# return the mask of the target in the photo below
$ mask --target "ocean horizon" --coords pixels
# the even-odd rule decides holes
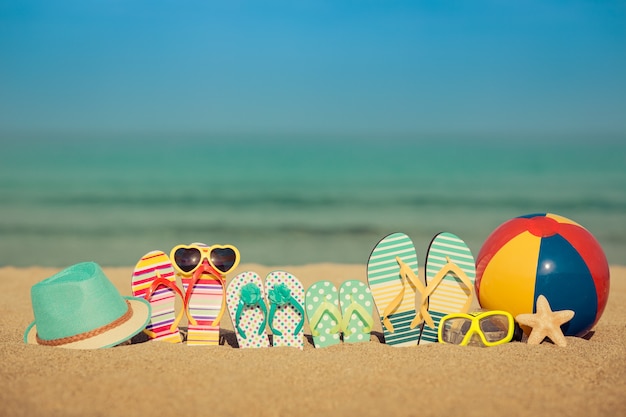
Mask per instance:
[[[133,266],[143,254],[153,250],[169,251],[180,243],[233,244],[240,249],[242,264],[291,265],[328,262],[364,264],[377,242],[389,233],[404,232],[413,239],[422,266],[430,240],[439,232],[450,231],[466,241],[475,256],[488,235],[502,222],[521,215],[550,212],[570,218],[588,229],[601,244],[611,264],[626,264],[626,145],[624,140],[600,140],[592,135],[554,140],[479,138],[414,139],[409,136],[398,139],[375,134],[367,137],[288,137],[182,137],[170,136],[132,138],[41,137],[17,140],[3,139],[0,160],[0,266],[43,266],[64,267],[82,261],[95,261],[104,266]]]

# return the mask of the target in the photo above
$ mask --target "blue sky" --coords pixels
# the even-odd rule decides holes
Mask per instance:
[[[626,134],[626,1],[339,1],[62,1],[0,1],[0,135],[77,132],[126,133],[231,133],[470,134]]]

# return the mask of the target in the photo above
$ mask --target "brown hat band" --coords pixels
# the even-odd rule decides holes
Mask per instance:
[[[36,336],[37,343],[41,345],[52,346],[58,346],[84,340],[101,334],[121,325],[129,320],[133,315],[133,310],[131,305],[128,300],[125,300],[128,308],[125,314],[107,325],[94,329],[90,331],[67,337],[49,340],[44,340],[39,338],[38,333]]]

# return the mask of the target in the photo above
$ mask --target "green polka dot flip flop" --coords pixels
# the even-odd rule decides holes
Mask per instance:
[[[266,306],[264,286],[262,280],[256,273],[248,271],[237,275],[232,279],[227,288],[226,295],[226,301],[234,328],[238,344],[240,348],[260,348],[269,347],[269,341],[266,330],[268,311]]]
[[[268,323],[273,335],[273,346],[285,346],[294,347],[302,350],[304,348],[303,327],[305,316],[303,307],[304,299],[304,288],[302,284],[296,277],[289,273],[284,271],[271,271],[266,278],[266,288],[270,307],[268,315]]]
[[[426,279],[427,285],[426,290],[422,295],[422,305],[426,305],[427,296],[428,314],[423,314],[424,324],[420,344],[434,343],[438,342],[438,325],[443,316],[452,313],[467,313],[472,304],[476,271],[474,258],[468,246],[457,236],[451,233],[444,232],[437,235],[433,238],[429,247],[426,262]]]
[[[353,343],[366,342],[370,341],[370,335],[373,325],[372,313],[374,304],[370,289],[369,287],[359,280],[348,280],[341,285],[339,297],[342,315],[343,341],[346,343]]]
[[[319,281],[310,286],[306,293],[305,303],[306,305],[306,311],[315,347],[320,348],[335,345],[340,343],[340,337],[342,318],[339,303],[339,297],[337,289],[330,281]]]

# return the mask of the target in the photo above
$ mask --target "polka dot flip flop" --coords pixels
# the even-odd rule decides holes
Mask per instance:
[[[269,304],[268,323],[273,334],[273,347],[284,346],[294,347],[302,350],[304,348],[303,327],[305,314],[303,309],[304,297],[304,288],[302,284],[296,277],[289,273],[284,271],[274,271],[269,273],[266,279],[266,286]]]
[[[269,347],[269,340],[266,332],[266,328],[268,312],[266,305],[266,298],[264,286],[261,278],[255,272],[244,272],[234,277],[228,285],[226,292],[226,301],[237,339],[239,348],[260,348]]]
[[[320,281],[311,285],[307,291],[305,300],[306,312],[315,348],[320,348],[335,345],[340,343],[340,336],[342,321],[342,317],[339,305],[339,296],[336,286],[329,281]]]
[[[373,320],[372,315],[374,302],[369,287],[359,280],[348,280],[341,285],[339,297],[342,316],[343,339],[345,343],[353,343],[366,342],[370,341],[370,335],[373,325]]]

